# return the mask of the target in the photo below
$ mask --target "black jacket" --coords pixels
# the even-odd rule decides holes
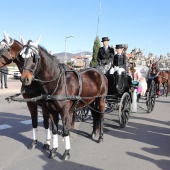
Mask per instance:
[[[120,57],[117,53],[114,57],[113,62],[113,66],[119,66],[119,68],[124,68],[126,71],[126,55],[125,54],[121,54]]]
[[[108,45],[108,49],[105,51],[104,47],[99,48],[97,60],[98,62],[98,64],[104,64],[105,65],[113,61],[114,55],[115,54],[114,49],[109,46]]]

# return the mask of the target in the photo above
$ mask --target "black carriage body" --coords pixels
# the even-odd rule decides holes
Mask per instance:
[[[130,93],[131,84],[132,80],[131,77],[125,74],[120,75],[122,76],[115,74],[105,74],[106,78],[107,76],[108,82],[108,95],[107,99],[114,99],[121,98],[122,94],[126,92]],[[120,79],[122,80],[119,80]]]
[[[109,111],[118,110],[119,121],[120,127],[124,128],[127,124],[130,116],[131,104],[132,100],[131,93],[132,81],[131,77],[125,74],[120,75],[114,74],[105,74],[108,80],[108,93],[106,99],[107,104],[107,108],[106,111],[111,112]]]

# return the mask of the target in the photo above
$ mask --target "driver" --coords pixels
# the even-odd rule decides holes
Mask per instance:
[[[111,67],[113,61],[114,55],[115,53],[113,48],[109,46],[109,40],[111,40],[107,37],[103,37],[101,42],[103,42],[103,47],[99,48],[97,59],[98,63],[98,68],[101,69],[104,74],[108,72],[108,71]]]
[[[113,67],[110,72],[110,74],[112,74],[117,71],[119,76],[120,75],[121,75],[122,72],[126,70],[126,56],[123,52],[123,47],[121,43],[120,45],[116,45],[116,50],[117,54],[114,56],[113,63]]]

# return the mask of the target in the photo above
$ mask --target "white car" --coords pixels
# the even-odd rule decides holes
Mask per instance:
[[[18,72],[14,72],[14,78],[19,79],[21,78],[21,74],[18,70]]]

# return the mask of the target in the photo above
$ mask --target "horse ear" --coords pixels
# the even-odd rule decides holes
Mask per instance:
[[[4,32],[3,35],[4,33],[4,38],[8,44],[10,41],[10,37],[4,30]]]
[[[26,45],[26,41],[20,36],[19,35],[20,40],[22,44],[22,45]]]
[[[38,47],[41,36],[39,36],[39,37],[35,42],[34,44]]]
[[[8,45],[11,46],[13,44],[14,40],[4,31],[4,38]]]

